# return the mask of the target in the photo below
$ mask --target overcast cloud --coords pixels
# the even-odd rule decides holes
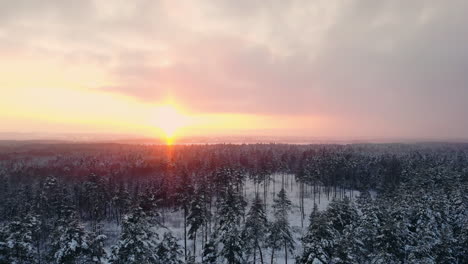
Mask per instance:
[[[30,54],[40,54],[64,63],[86,63],[104,69],[110,77],[109,82],[101,86],[87,88],[128,95],[146,102],[157,102],[170,95],[193,111],[244,113],[275,115],[324,115],[352,121],[358,126],[385,125],[388,130],[396,132],[391,135],[434,137],[468,137],[468,75],[466,71],[468,67],[468,1],[460,0],[441,1],[437,0],[330,0],[262,1],[258,0],[218,1],[18,1],[0,1],[0,55],[7,56]]]

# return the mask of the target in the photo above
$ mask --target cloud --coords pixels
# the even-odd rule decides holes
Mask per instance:
[[[313,83],[307,66],[297,58],[292,57],[278,58],[273,54],[260,46],[250,45],[239,39],[218,37],[198,41],[196,44],[176,50],[183,56],[174,63],[160,66],[154,65],[150,66],[134,65],[130,66],[124,62],[115,69],[115,74],[119,79],[118,83],[123,83],[127,85],[106,88],[141,98],[149,101],[163,99],[164,96],[171,95],[196,110],[222,112],[245,112],[268,113],[280,111],[284,113],[304,112],[306,102],[300,102],[305,99],[311,102],[315,101],[310,96],[314,91]],[[290,95],[284,92],[290,88]]]
[[[78,57],[102,68],[110,78],[97,88],[112,93],[121,93],[146,102],[157,102],[170,95],[192,110],[202,112],[227,112],[275,115],[321,115],[352,120],[358,125],[385,124],[390,131],[396,126],[400,127],[400,134],[419,134],[431,131],[439,135],[458,136],[468,133],[468,125],[463,121],[468,112],[464,102],[468,96],[468,77],[464,72],[468,65],[468,52],[466,44],[468,33],[468,19],[464,13],[468,4],[461,0],[446,1],[426,0],[405,1],[401,0],[295,1],[208,1],[186,2],[140,0],[130,6],[127,1],[42,1],[32,5],[26,1],[5,1],[0,4],[0,39],[7,39],[11,46],[18,44],[19,53],[45,51],[65,64],[70,57]]]

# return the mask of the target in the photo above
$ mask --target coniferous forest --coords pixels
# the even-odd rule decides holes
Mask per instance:
[[[246,144],[183,145],[63,144],[11,143],[0,145],[0,263],[90,263],[137,264],[156,263],[166,264],[199,263],[323,263],[468,263],[468,144],[366,144],[332,145]]]

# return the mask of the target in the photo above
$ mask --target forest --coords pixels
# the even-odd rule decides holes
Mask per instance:
[[[134,264],[159,263],[163,264],[202,263],[254,264],[263,263],[365,263],[468,263],[468,144],[451,143],[315,145],[271,144],[155,145],[15,142],[0,144],[0,263],[91,263]]]

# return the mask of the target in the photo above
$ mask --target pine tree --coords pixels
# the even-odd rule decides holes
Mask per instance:
[[[411,232],[412,243],[408,245],[409,252],[407,252],[407,258],[410,263],[436,263],[434,253],[435,246],[439,244],[441,235],[436,222],[433,211],[430,207],[431,202],[427,196],[419,198],[420,200],[414,203],[409,211],[411,212],[409,216],[410,224],[409,229]]]
[[[241,237],[240,222],[244,212],[245,202],[240,194],[239,194],[229,185],[220,200],[218,216],[219,220],[219,241],[222,245],[220,255],[230,264],[237,264],[243,262],[243,246],[244,244]]]
[[[354,262],[354,250],[352,247],[355,245],[350,240],[353,236],[356,223],[357,223],[358,215],[356,208],[346,196],[343,200],[334,200],[330,203],[325,215],[328,221],[328,225],[332,234],[332,238],[335,242],[332,248],[333,252],[333,256],[332,260],[337,263],[347,263]]]
[[[77,219],[73,215],[71,217],[61,221],[60,222],[57,228],[53,233],[51,237],[51,241],[48,260],[52,262],[62,264],[69,263],[74,263],[81,258],[86,254],[89,248],[89,237],[83,227],[79,223]]]
[[[186,261],[188,257],[187,238],[187,218],[191,199],[194,192],[194,187],[193,189],[192,181],[187,171],[182,171],[179,176],[180,177],[178,185],[176,191],[175,198],[178,206],[183,209],[184,227],[184,254]]]
[[[193,256],[196,257],[196,242],[197,232],[208,220],[209,214],[210,214],[204,202],[204,193],[199,189],[195,194],[190,204],[189,213],[187,219],[187,223],[190,227],[188,231],[189,238],[193,240]]]
[[[162,240],[158,246],[157,253],[160,263],[169,264],[183,264],[183,262],[180,258],[184,255],[183,254],[182,250],[177,241],[175,237],[173,237],[171,233],[167,232],[168,233],[165,233]]]
[[[376,254],[378,259],[386,263],[396,263],[405,262],[408,246],[410,244],[408,239],[410,238],[409,224],[402,208],[393,208],[388,205],[385,205],[379,210],[380,214],[379,219],[381,223],[378,233],[375,239]],[[403,201],[400,206],[404,208]]]
[[[158,246],[158,235],[152,228],[146,215],[140,207],[137,207],[132,210],[132,213],[124,217],[120,238],[116,245],[112,249],[112,253],[110,259],[110,263],[117,264],[131,264],[154,263],[161,263],[158,254],[157,256]]]
[[[302,238],[303,248],[303,252],[302,256],[298,258],[298,263],[311,264],[315,263],[318,261],[324,264],[329,263],[331,258],[332,252],[330,252],[329,245],[333,243],[332,239],[332,235],[329,228],[325,217],[322,212],[319,212],[316,204],[314,204],[314,208],[310,215],[309,220],[309,226],[306,235]]]
[[[279,249],[284,248],[285,256],[285,263],[287,264],[288,252],[293,253],[295,247],[294,244],[295,244],[288,218],[288,213],[291,209],[291,201],[287,197],[287,196],[285,191],[283,187],[274,201],[273,209],[274,207],[274,221],[271,226],[268,239],[269,243],[269,246],[272,250],[271,260],[273,262],[275,251]]]
[[[61,188],[56,178],[54,177],[47,177],[42,187],[42,191],[39,198],[39,205],[41,210],[41,214],[44,220],[52,221],[55,217],[60,217],[60,208],[63,203],[63,200]],[[45,221],[44,222],[45,225]]]
[[[457,242],[455,242],[457,246],[455,248],[456,252],[453,254],[458,257],[456,258],[458,259],[458,263],[468,263],[468,222],[466,219],[465,222],[460,232],[459,236],[455,241]]]
[[[448,226],[442,229],[440,240],[440,243],[434,247],[435,263],[445,264],[456,263],[464,263],[462,262],[457,262],[457,258],[456,253],[458,249],[456,245],[456,239],[454,238],[452,229]]]
[[[96,233],[90,233],[89,236],[89,247],[86,253],[85,259],[87,264],[88,263],[97,263],[95,264],[102,263],[108,258],[107,253],[104,248],[104,241],[108,238],[104,235],[96,235]]]
[[[250,209],[244,226],[243,235],[243,240],[245,244],[245,249],[250,256],[253,252],[253,263],[256,263],[257,258],[256,254],[258,250],[261,263],[263,263],[263,258],[262,247],[265,242],[268,229],[268,223],[266,215],[264,210],[264,206],[262,201],[258,195],[254,198],[252,205]]]
[[[147,216],[152,217],[154,218],[159,216],[159,214],[155,211],[158,207],[158,202],[159,202],[156,196],[156,192],[152,186],[147,186],[149,187],[145,188],[144,192],[139,195],[139,204],[143,211]]]
[[[218,259],[218,251],[214,237],[212,237],[205,245],[203,249],[202,263],[211,264],[216,264]]]
[[[9,248],[8,246],[7,239],[9,235],[8,229],[6,223],[0,223],[0,264],[3,264],[8,263]]]
[[[91,222],[94,233],[97,231],[98,223],[104,219],[106,210],[106,191],[104,185],[104,179],[93,173],[88,176],[86,181],[82,184],[83,191],[82,202],[86,208],[85,212]]]
[[[128,213],[129,209],[130,209],[131,203],[130,195],[127,189],[123,183],[122,182],[119,186],[118,190],[115,194],[112,200],[113,200],[113,204],[115,205],[116,214],[116,218],[117,224],[120,224],[122,216],[123,215],[127,213]]]
[[[105,240],[105,236],[96,236],[92,233],[87,232],[79,222],[74,213],[71,213],[71,215],[64,219],[60,220],[56,229],[52,234],[49,255],[49,260],[55,263],[102,263],[106,256],[103,245],[103,240]]]
[[[303,254],[300,259],[302,263],[307,263],[311,264],[317,261],[324,263],[351,263],[356,262],[355,257],[355,244],[353,240],[355,232],[355,225],[357,221],[357,211],[347,198],[340,200],[333,200],[326,211],[322,213],[317,210],[316,205],[310,217],[310,223],[307,234],[302,238],[304,250]]]
[[[376,247],[376,239],[381,229],[379,217],[378,207],[375,204],[370,195],[367,191],[362,191],[357,200],[358,209],[360,210],[359,222],[355,230],[355,235],[352,239],[354,246],[354,253],[356,261],[360,263],[373,263],[379,259]]]
[[[0,230],[0,263],[37,263],[38,258],[36,254],[36,249],[33,238],[34,233],[38,230],[40,224],[38,220],[35,216],[28,214],[25,218],[14,220]]]

